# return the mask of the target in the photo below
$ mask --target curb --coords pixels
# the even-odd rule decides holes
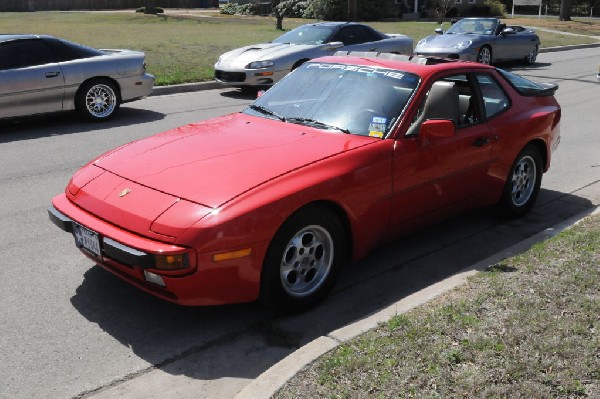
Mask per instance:
[[[202,82],[182,84],[177,85],[165,86],[155,86],[150,96],[156,96],[172,94],[184,93],[200,91],[226,88],[227,86],[221,84],[215,81],[210,81],[206,82]]]
[[[319,337],[289,355],[265,371],[239,392],[233,399],[269,399],[296,374],[323,355],[341,344],[358,336],[397,315],[405,313],[466,282],[467,278],[509,257],[524,252],[534,244],[546,240],[571,227],[590,215],[600,214],[600,206],[582,212],[515,245],[465,268],[448,278],[411,295],[371,315],[356,322],[338,329],[324,336]]]

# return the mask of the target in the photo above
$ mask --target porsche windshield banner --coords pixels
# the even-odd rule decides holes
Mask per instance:
[[[406,75],[398,71],[383,69],[361,66],[342,64],[316,63],[311,63],[307,65],[307,68],[313,68],[335,70],[355,72],[374,75],[375,74],[381,75],[396,79],[401,79]]]

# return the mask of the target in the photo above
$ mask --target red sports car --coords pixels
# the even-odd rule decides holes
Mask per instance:
[[[478,206],[498,204],[510,215],[522,215],[531,208],[539,192],[542,174],[549,169],[552,152],[559,144],[561,109],[554,96],[557,85],[536,83],[494,67],[474,63],[386,54],[338,54],[305,63],[264,94],[242,112],[182,127],[119,147],[90,162],[74,175],[63,193],[55,197],[49,210],[50,219],[62,229],[74,235],[76,245],[97,264],[153,295],[184,305],[206,305],[254,301],[258,298],[289,311],[298,311],[316,304],[331,289],[338,274],[347,262],[364,256],[378,244],[455,212]]]

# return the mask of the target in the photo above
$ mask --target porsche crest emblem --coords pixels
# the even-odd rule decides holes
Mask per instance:
[[[129,194],[132,191],[128,188],[123,189],[119,194],[119,197],[123,197]]]

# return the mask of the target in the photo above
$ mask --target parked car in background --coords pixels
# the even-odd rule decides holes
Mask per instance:
[[[13,35],[1,34],[0,42],[0,119],[76,109],[82,115],[91,121],[100,121],[110,119],[122,103],[142,98],[151,94],[154,83],[154,77],[146,72],[145,55],[141,52],[129,50],[99,50],[65,40],[45,35],[35,35],[25,34]]]
[[[268,87],[277,82],[292,70],[308,60],[321,56],[332,55],[338,50],[355,51],[372,51],[405,54],[413,53],[413,41],[410,37],[399,34],[384,34],[367,25],[356,23],[332,22],[322,22],[303,25],[292,30],[282,35],[271,42],[247,46],[230,51],[220,56],[214,67],[216,80],[226,85],[243,88],[253,87]]]
[[[445,58],[458,59],[479,62],[485,64],[489,64],[500,61],[515,60],[522,60],[528,64],[533,64],[536,60],[540,45],[540,40],[534,31],[520,26],[507,26],[497,18],[464,18],[453,24],[449,29],[444,32],[439,28],[435,30],[436,34],[420,40],[415,47],[415,54],[426,56],[437,56]]]
[[[128,282],[163,299],[185,305],[207,305],[253,301],[260,297],[269,304],[292,312],[315,305],[330,291],[338,274],[350,259],[360,259],[381,243],[436,220],[473,207],[497,204],[510,216],[522,216],[534,205],[544,172],[550,167],[553,151],[559,145],[561,110],[554,96],[557,85],[532,82],[517,75],[482,64],[375,53],[343,54],[307,61],[241,112],[189,125],[125,145],[95,159],[75,173],[64,192],[53,198],[48,217],[60,228],[74,235],[76,245],[94,262]]]

